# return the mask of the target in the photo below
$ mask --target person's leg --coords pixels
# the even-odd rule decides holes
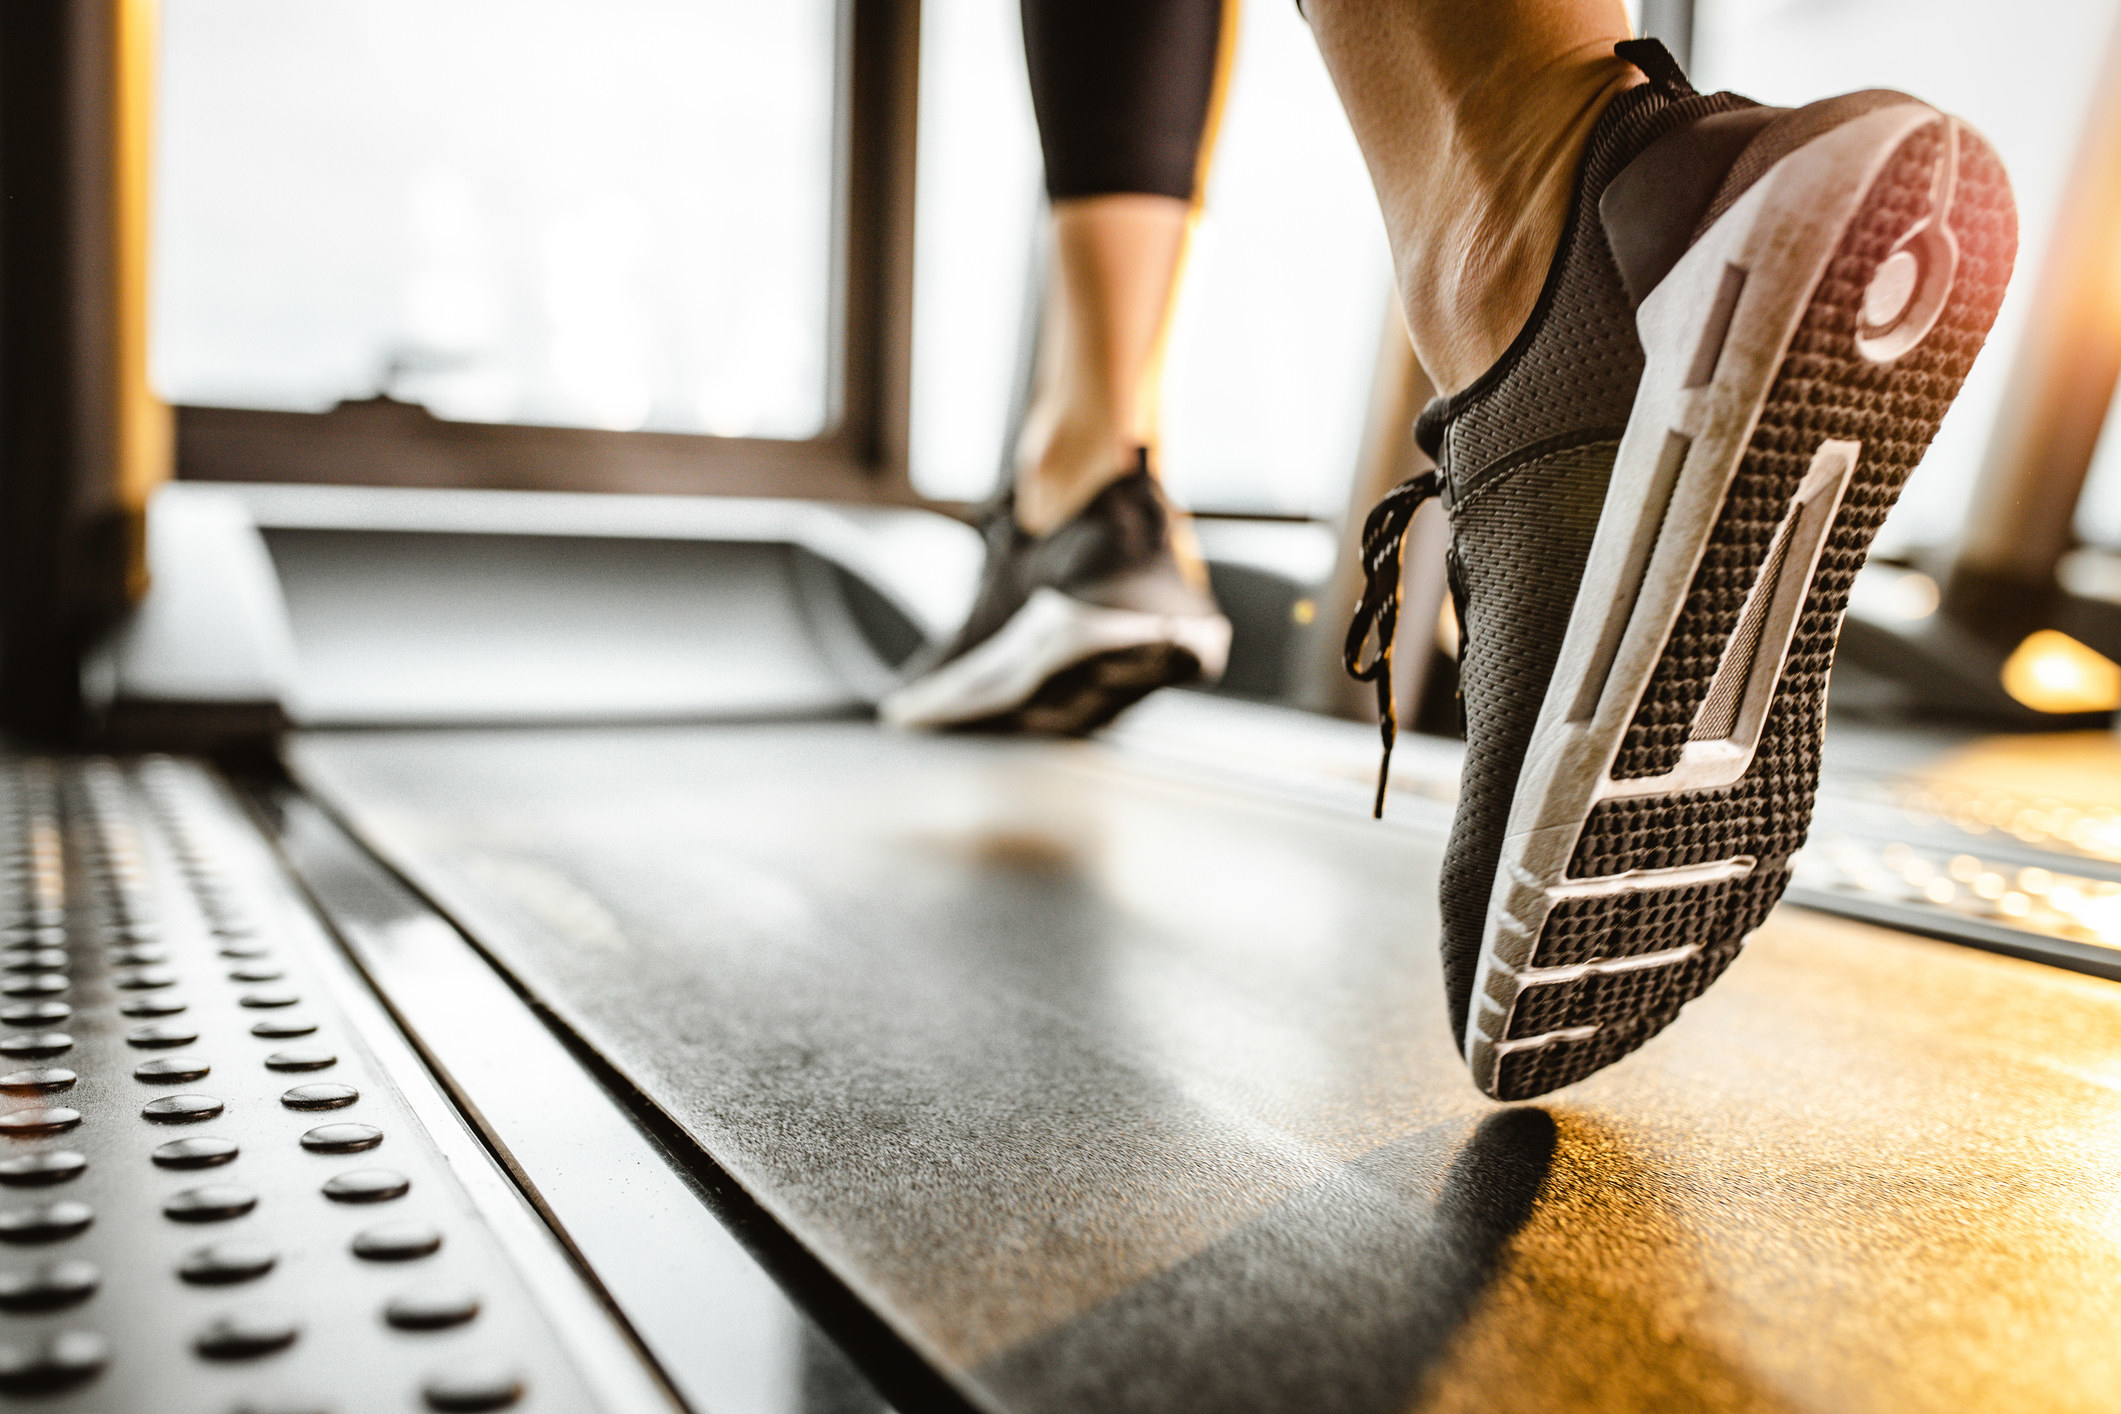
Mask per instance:
[[[1642,81],[1642,73],[1612,52],[1631,33],[1621,0],[1305,0],[1306,14],[1368,164],[1391,243],[1401,297],[1415,349],[1436,388],[1447,393],[1465,387],[1503,353],[1531,312],[1573,198],[1577,169],[1596,119],[1615,95]]]
[[[1021,430],[1013,484],[984,517],[988,562],[969,614],[955,637],[926,651],[878,707],[882,720],[899,726],[1077,733],[1091,731],[1159,687],[1221,676],[1232,630],[1214,601],[1185,517],[1155,480],[1156,405],[1161,355],[1234,32],[1234,0],[1022,0],[1025,50],[1053,210],[1053,260],[1034,400]]]
[[[1235,19],[1227,0],[1022,0],[1026,55],[1052,207],[1052,268],[1034,395],[1017,448],[1016,515],[1027,532],[1045,534],[1081,510],[1105,485],[1134,467],[1138,447],[1154,447],[1161,354],[1201,185]]]
[[[1046,533],[1078,513],[1102,487],[1133,464],[1135,448],[1157,446],[1157,386],[1163,344],[1192,215],[1188,202],[1165,195],[1119,193],[1056,201],[1051,210],[1052,263],[1032,399],[1018,440],[1015,503],[1018,522],[1033,535]]]

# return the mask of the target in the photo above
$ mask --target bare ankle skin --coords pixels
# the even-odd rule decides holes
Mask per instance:
[[[1463,390],[1502,355],[1529,317],[1566,221],[1577,169],[1593,126],[1611,100],[1643,79],[1638,71],[1612,54],[1614,44],[1631,36],[1618,0],[1307,0],[1306,13],[1371,171],[1393,252],[1398,285],[1415,349],[1436,388],[1447,393]]]
[[[1189,204],[1176,198],[1143,194],[1117,194],[1058,202],[1053,211],[1054,258],[1035,395],[1017,446],[1016,515],[1028,533],[1044,534],[1070,519],[1113,480],[1134,467],[1137,448],[1157,444],[1157,390],[1167,329],[1192,215]]]

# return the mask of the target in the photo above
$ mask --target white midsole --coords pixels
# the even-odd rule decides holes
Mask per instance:
[[[1585,819],[1606,786],[1618,750],[1672,631],[1789,341],[1841,237],[1885,164],[1909,135],[1942,116],[1926,105],[1909,103],[1873,111],[1807,144],[1778,163],[1692,247],[1637,312],[1647,361],[1562,648],[1522,767],[1491,897],[1472,996],[1482,997],[1494,972],[1524,973],[1553,905],[1573,892],[1598,893],[1606,880],[1572,889],[1566,875]],[[1504,1054],[1576,1035],[1579,1030],[1506,1043],[1477,1004],[1466,1019],[1465,1052],[1477,1083],[1492,1094]],[[1691,378],[1719,289],[1732,267],[1744,272],[1744,283],[1707,382]],[[1643,525],[1658,525],[1647,564],[1641,561]],[[1682,438],[1684,450],[1674,478],[1668,457]],[[1718,778],[1729,775],[1729,762],[1704,762]],[[1781,654],[1787,642],[1759,644],[1759,651]],[[1639,566],[1641,582],[1631,597],[1626,588]],[[1661,517],[1651,503],[1667,494]]]
[[[1165,615],[1093,605],[1048,588],[1039,588],[996,634],[954,660],[890,693],[879,705],[879,717],[889,725],[909,728],[946,726],[981,720],[1020,707],[1057,673],[1094,656],[1131,648],[1166,645],[1185,649],[1199,662],[1204,679],[1219,679],[1227,663],[1232,625],[1221,614]]]

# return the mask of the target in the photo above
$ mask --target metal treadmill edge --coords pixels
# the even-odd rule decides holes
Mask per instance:
[[[368,979],[357,972],[313,914],[291,911],[309,923],[306,953],[333,999],[414,1111],[554,1324],[559,1336],[608,1408],[633,1414],[676,1410],[673,1393],[633,1339],[596,1295],[553,1231],[442,1088],[380,1002]],[[235,821],[252,825],[256,818],[227,781],[201,768],[200,775]],[[262,838],[240,828],[230,831],[256,850],[255,862],[286,879]]]
[[[19,750],[0,742],[0,914],[5,916],[8,1057],[65,1062],[6,1076],[5,1290],[0,1404],[24,1395],[53,1410],[234,1409],[401,1411],[412,1406],[671,1412],[675,1402],[391,1027],[224,784],[199,762]]]

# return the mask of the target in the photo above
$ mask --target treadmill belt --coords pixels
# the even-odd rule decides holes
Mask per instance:
[[[1499,1107],[1476,1094],[1452,1051],[1435,956],[1437,834],[1176,765],[1149,769],[1117,745],[899,736],[847,723],[303,736],[290,752],[298,777],[679,1125],[979,1406],[1008,1411],[1695,1408],[1822,1411],[2110,1408],[2120,1381],[2121,991],[2110,982],[1793,910],[1778,912],[1722,981],[1665,1034],[1616,1067],[1535,1104]]]

